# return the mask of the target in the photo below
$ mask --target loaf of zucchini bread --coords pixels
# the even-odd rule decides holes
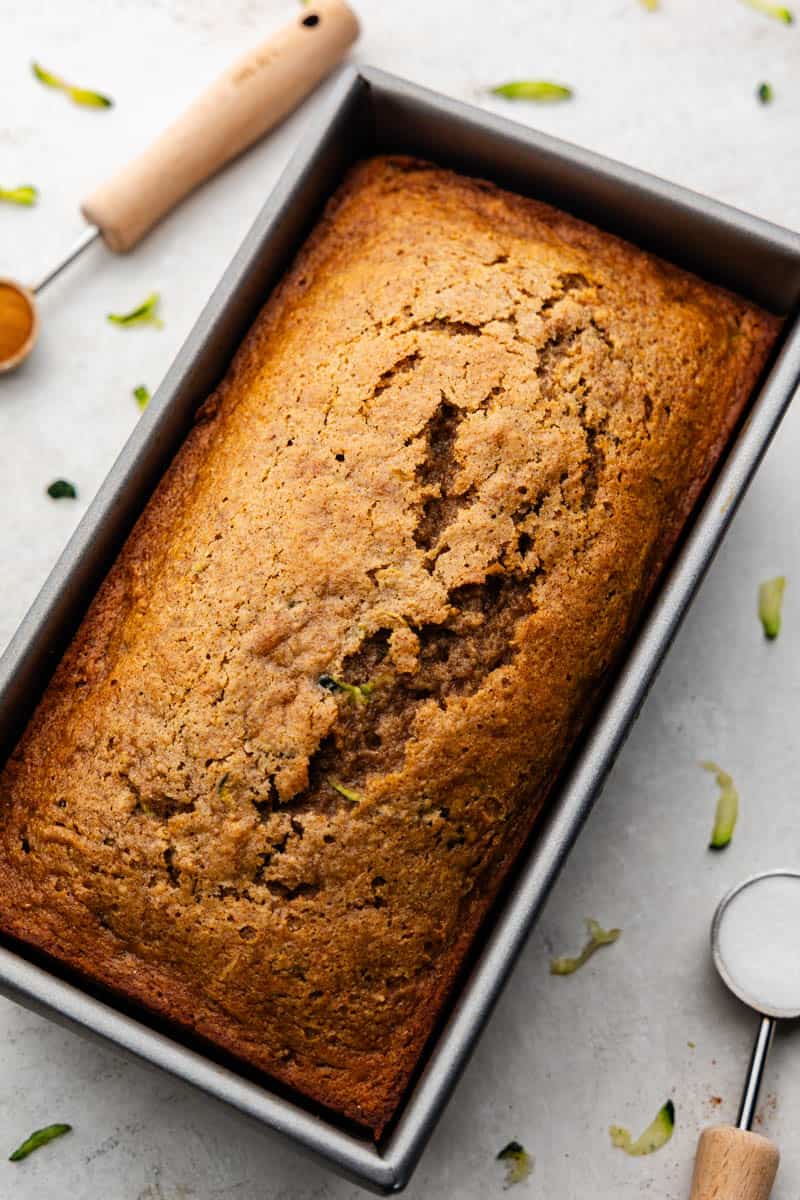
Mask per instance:
[[[0,928],[379,1136],[393,1116],[479,926],[536,820],[763,368],[781,323],[748,303],[548,206],[414,160],[383,157],[356,166],[258,318],[222,385],[209,400],[95,599],[0,780]]]

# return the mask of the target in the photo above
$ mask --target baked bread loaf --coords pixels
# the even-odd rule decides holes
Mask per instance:
[[[753,306],[554,209],[414,160],[381,157],[356,166],[257,321],[110,572],[0,780],[0,927],[379,1135],[396,1109],[482,918],[525,841],[761,371],[781,323]]]

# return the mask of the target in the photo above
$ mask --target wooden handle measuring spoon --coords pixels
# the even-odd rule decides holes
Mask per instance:
[[[38,327],[34,297],[99,236],[113,252],[129,251],[190,192],[260,138],[292,110],[340,60],[359,34],[357,17],[343,0],[319,0],[302,8],[298,16],[225,72],[151,145],[88,196],[80,208],[89,225],[71,250],[30,288],[7,279],[0,281],[0,372],[14,368],[26,358],[35,343]]]
[[[700,1136],[695,1162],[690,1200],[769,1200],[779,1164],[779,1150],[771,1140],[751,1131],[770,1046],[778,1020],[800,1018],[800,959],[797,930],[800,926],[800,871],[780,869],[751,877],[731,890],[721,901],[714,916],[711,931],[712,959],[723,981],[734,994],[761,1016],[736,1125],[707,1128]]]

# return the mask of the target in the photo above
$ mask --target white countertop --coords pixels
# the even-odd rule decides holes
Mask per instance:
[[[493,1156],[512,1137],[536,1155],[535,1172],[516,1192],[555,1200],[686,1196],[695,1139],[706,1122],[734,1118],[755,1024],[711,976],[706,933],[715,902],[729,885],[757,869],[800,862],[798,710],[800,706],[800,410],[785,420],[425,1157],[407,1195],[475,1200],[501,1194],[503,1173]],[[478,99],[481,87],[517,77],[545,77],[575,86],[575,101],[551,108],[481,100],[524,121],[799,229],[800,32],[755,13],[737,0],[664,0],[652,15],[636,0],[403,0],[357,0],[366,29],[355,56],[464,99]],[[0,645],[5,644],[139,416],[130,389],[142,382],[154,390],[303,131],[309,107],[188,202],[128,259],[96,247],[43,298],[44,333],[34,360],[0,385],[0,478],[6,517],[0,524]],[[0,206],[0,275],[33,276],[79,232],[80,195],[153,134],[229,61],[297,11],[292,0],[30,0],[23,6],[0,0],[0,187],[33,181],[43,194],[33,211]],[[0,1000],[0,1195],[22,1200],[213,1200],[343,1200],[363,1194],[285,1144],[171,1078],[123,1060]],[[790,1030],[776,1040],[760,1119],[785,1150],[776,1200],[800,1193],[800,1043]],[[717,791],[697,759],[713,758],[735,775],[743,809],[734,842],[722,855],[705,850]],[[634,1160],[611,1148],[606,1127],[616,1121],[640,1131],[668,1096],[677,1106],[676,1136],[658,1155]],[[586,915],[625,927],[621,941],[572,978],[550,978],[549,957],[579,948]],[[31,58],[116,97],[108,113],[78,109],[30,78]],[[776,644],[766,645],[755,616],[755,586],[776,572],[788,574],[784,631]],[[154,288],[162,291],[165,329],[120,331],[104,322],[107,310],[132,307]],[[75,1132],[16,1167],[3,1158],[31,1129],[53,1121],[72,1122]],[[80,501],[53,503],[43,489],[57,475],[77,482]],[[773,83],[776,102],[764,108],[754,97],[761,80]]]

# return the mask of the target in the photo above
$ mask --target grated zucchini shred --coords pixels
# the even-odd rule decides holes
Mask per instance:
[[[648,1155],[663,1147],[670,1139],[674,1130],[675,1112],[673,1101],[669,1099],[662,1107],[652,1122],[634,1142],[629,1130],[616,1124],[609,1127],[609,1132],[613,1146],[623,1150],[627,1155],[636,1157]]]
[[[699,764],[706,770],[715,775],[716,782],[720,790],[709,846],[710,850],[723,850],[731,841],[738,816],[739,806],[738,792],[730,775],[713,762],[703,761]]]
[[[505,1163],[506,1173],[504,1185],[506,1189],[518,1183],[522,1182],[530,1176],[534,1166],[534,1158],[525,1149],[519,1141],[512,1140],[497,1153],[496,1160]]]
[[[599,948],[609,945],[617,941],[621,933],[621,929],[615,928],[608,930],[603,929],[597,921],[588,917],[586,922],[589,938],[580,953],[573,957],[566,956],[552,959],[550,965],[550,973],[554,975],[569,975],[580,969]]]
[[[758,614],[766,637],[771,640],[775,639],[780,632],[782,620],[782,606],[784,593],[786,585],[786,577],[779,576],[761,583],[758,590]]]

